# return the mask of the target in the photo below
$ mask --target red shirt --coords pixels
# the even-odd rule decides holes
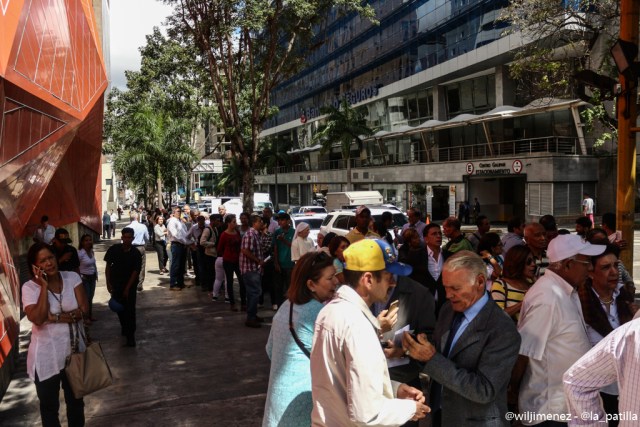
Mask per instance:
[[[231,234],[225,231],[220,234],[217,250],[218,254],[222,254],[223,260],[225,262],[234,263],[238,263],[239,261],[241,242],[241,238],[239,233]]]

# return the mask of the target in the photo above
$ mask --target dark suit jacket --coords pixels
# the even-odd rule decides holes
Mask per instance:
[[[392,339],[396,330],[408,324],[415,333],[425,333],[430,338],[433,334],[436,322],[435,311],[435,301],[425,286],[408,277],[399,276],[398,281],[389,302],[397,300],[399,301],[398,319],[392,331],[385,334],[385,338]],[[406,383],[419,384],[419,380],[418,376],[422,369],[422,365],[412,359],[410,363],[406,365],[395,367],[389,369],[390,377],[392,380]]]
[[[521,340],[513,321],[490,299],[464,331],[451,350],[449,358],[444,357],[442,352],[446,343],[454,313],[449,302],[443,307],[436,325],[434,336],[435,345],[438,352],[425,365],[423,371],[435,381],[443,385],[441,405],[442,413],[442,426],[507,426],[511,424],[504,418],[507,411],[507,387],[513,367],[517,358]]]
[[[426,285],[429,290],[434,297],[435,298],[437,294],[437,301],[435,301],[435,308],[436,318],[438,318],[440,310],[447,300],[446,297],[446,292],[443,285],[442,278],[442,274],[436,279],[433,278],[429,272],[428,272],[426,276]],[[431,262],[430,258],[428,262]]]

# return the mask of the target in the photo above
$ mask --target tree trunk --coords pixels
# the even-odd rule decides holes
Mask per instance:
[[[352,178],[350,157],[347,157],[345,160],[347,164],[346,173],[347,171],[347,178],[346,183],[347,181],[347,186],[346,191],[351,191],[352,189]]]
[[[242,200],[243,204],[243,209],[245,212],[252,213],[253,212],[254,204],[253,195],[254,197],[254,171],[250,164],[250,158],[246,157],[242,162],[242,184],[243,196]]]
[[[156,179],[157,193],[158,202],[157,206],[160,210],[164,209],[163,197],[162,184],[162,176],[159,168],[158,170]]]

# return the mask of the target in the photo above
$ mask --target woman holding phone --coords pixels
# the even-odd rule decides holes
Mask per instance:
[[[27,373],[34,382],[40,403],[40,413],[43,426],[61,426],[58,418],[59,406],[59,391],[62,384],[67,410],[68,426],[73,427],[84,425],[84,399],[76,399],[67,380],[64,370],[66,357],[71,353],[70,329],[84,335],[82,324],[84,316],[88,311],[88,304],[84,287],[79,274],[69,271],[59,271],[56,258],[49,246],[43,243],[36,243],[29,248],[27,258],[32,279],[24,283],[22,289],[22,303],[27,317],[33,324],[31,338],[27,358]],[[85,351],[84,341],[79,339],[79,351]]]

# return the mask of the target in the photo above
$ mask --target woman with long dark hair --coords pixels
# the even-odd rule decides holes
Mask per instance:
[[[84,400],[75,398],[64,371],[66,358],[71,352],[70,328],[74,333],[84,334],[83,319],[89,308],[81,278],[77,273],[68,271],[59,271],[56,258],[49,246],[41,242],[31,246],[27,254],[27,259],[31,279],[22,285],[22,303],[27,317],[33,324],[27,358],[27,374],[34,381],[40,405],[40,413],[43,426],[60,426],[59,415],[59,392],[62,385],[67,409],[67,419],[69,427],[84,426]],[[79,339],[79,351],[85,351],[84,339]]]
[[[238,278],[241,290],[243,289],[239,261],[241,246],[241,236],[237,229],[236,217],[232,214],[228,214],[223,221],[227,227],[225,231],[220,234],[217,249],[218,256],[222,256],[223,260],[223,266],[226,278],[226,287],[231,307],[231,311],[239,311],[235,304],[233,281],[234,272]],[[243,310],[246,309],[246,302],[244,299],[245,295],[241,291],[241,303]],[[213,293],[217,294],[215,288]]]
[[[496,304],[506,312],[511,317],[516,321],[519,319],[520,312],[525,294],[534,282],[536,268],[535,259],[530,249],[524,245],[519,245],[511,248],[508,252],[505,259],[501,278],[494,280],[491,290],[491,295]]]
[[[311,425],[312,398],[311,393],[311,377],[309,355],[311,348],[315,320],[324,303],[333,297],[338,284],[332,257],[322,251],[306,253],[297,261],[293,270],[286,301],[282,305],[274,317],[272,326],[266,349],[271,361],[269,383],[263,421],[263,426],[296,427]]]

